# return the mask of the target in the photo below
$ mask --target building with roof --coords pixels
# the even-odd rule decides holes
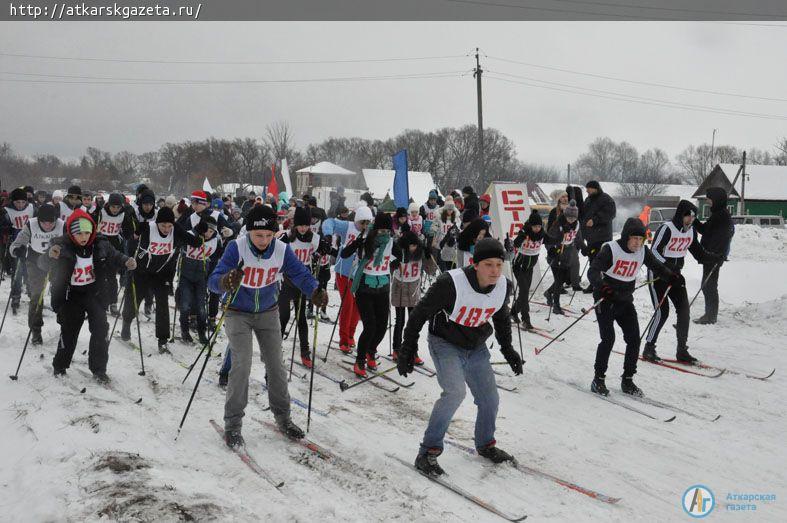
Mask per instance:
[[[787,166],[761,165],[745,165],[746,177],[744,182],[740,164],[717,164],[694,192],[693,196],[699,200],[700,215],[704,217],[709,215],[709,204],[705,197],[708,187],[721,187],[728,191],[729,197],[728,206],[732,214],[767,215],[774,215],[787,216]]]
[[[362,169],[363,179],[368,190],[375,200],[383,200],[387,194],[393,199],[393,185],[395,170],[369,169]],[[425,203],[431,190],[436,190],[441,194],[434,181],[431,173],[414,171],[408,171],[409,193],[411,199],[420,206]]]

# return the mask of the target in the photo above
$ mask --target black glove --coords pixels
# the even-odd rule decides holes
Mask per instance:
[[[590,253],[590,249],[589,246],[583,246],[582,248],[581,246],[580,252],[583,256],[587,257]]]
[[[199,235],[202,235],[206,233],[208,229],[208,225],[207,224],[204,220],[200,220],[200,221],[194,228],[195,233]]]
[[[673,272],[669,280],[670,284],[674,287],[685,287],[685,278],[681,273],[676,271],[677,272]]]
[[[610,301],[614,300],[616,294],[615,289],[611,286],[607,284],[603,284],[600,289],[600,296],[606,300]]]
[[[405,377],[414,371],[414,363],[416,351],[415,347],[410,347],[403,344],[398,352],[397,363],[397,371],[401,376]]]
[[[501,353],[508,363],[511,369],[515,375],[521,375],[523,371],[523,361],[520,356],[516,351],[509,347],[505,349],[501,349]]]

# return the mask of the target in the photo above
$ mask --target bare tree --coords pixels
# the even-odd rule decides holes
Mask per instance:
[[[266,135],[264,140],[270,149],[273,156],[276,160],[286,159],[291,160],[297,155],[294,146],[294,140],[292,131],[288,122],[284,121],[280,121],[266,126]]]
[[[587,181],[592,179],[599,180],[607,180],[616,172],[619,156],[618,145],[614,141],[607,137],[598,137],[588,147],[588,151],[582,154],[573,165],[575,167],[580,180]]]
[[[775,147],[777,151],[777,155],[774,159],[775,163],[779,165],[787,165],[787,137],[784,137],[777,143]]]

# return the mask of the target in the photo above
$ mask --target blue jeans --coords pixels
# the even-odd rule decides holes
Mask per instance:
[[[198,331],[205,332],[207,317],[206,309],[207,293],[207,282],[204,275],[197,275],[187,274],[185,271],[181,273],[178,289],[179,295],[180,322],[182,330],[188,330],[189,324],[189,317],[192,312],[196,314]]]
[[[437,375],[438,382],[442,389],[441,397],[435,402],[418,454],[426,454],[429,449],[443,449],[443,439],[454,414],[464,399],[466,392],[465,383],[469,387],[478,408],[475,426],[475,444],[478,449],[494,442],[495,425],[499,401],[494,375],[490,362],[490,355],[486,346],[482,345],[472,350],[463,349],[439,337],[430,334],[428,338],[429,350],[432,357]]]

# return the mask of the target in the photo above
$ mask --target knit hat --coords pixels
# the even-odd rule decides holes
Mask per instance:
[[[384,229],[389,230],[392,228],[391,219],[389,215],[383,212],[380,212],[375,216],[374,221],[374,230],[380,230]]]
[[[310,225],[311,221],[311,214],[308,208],[299,207],[294,210],[295,212],[293,221],[295,226]]]
[[[31,193],[31,194],[35,192],[34,188],[30,185],[27,185],[23,187],[23,190],[27,193]]]
[[[137,196],[143,192],[148,191],[149,191],[149,188],[144,184],[139,184],[136,188],[136,192]]]
[[[474,192],[473,188],[470,186],[466,186],[462,189],[462,193],[465,194],[473,194]]]
[[[27,195],[26,191],[22,188],[16,188],[11,191],[10,195],[10,199],[12,202],[22,200],[27,201]]]
[[[175,219],[174,212],[171,208],[165,206],[160,208],[157,213],[156,218],[156,223],[175,223]]]
[[[124,202],[123,196],[119,193],[112,193],[111,195],[110,193],[107,203],[107,205],[117,205],[121,206],[125,203]]]
[[[408,213],[417,212],[419,212],[419,208],[418,204],[414,203],[411,203],[408,207]]]
[[[208,196],[205,191],[200,190],[196,190],[191,193],[191,203],[200,203],[206,205],[208,204]]]
[[[444,203],[444,207],[449,210],[451,210],[455,209],[455,206],[453,197],[449,195],[445,199]]]
[[[52,197],[54,198],[58,198],[62,199],[63,198],[63,194],[62,190],[58,189],[54,191],[53,190]]]
[[[354,222],[369,221],[373,221],[373,215],[370,208],[365,205],[358,207],[355,212]]]
[[[177,198],[173,195],[168,195],[165,199],[165,205],[171,208],[174,208],[178,203],[178,202]]]
[[[401,217],[406,217],[407,215],[407,209],[403,207],[398,207],[395,212],[395,216],[397,219]]]
[[[146,204],[155,204],[155,197],[152,191],[147,190],[141,193],[140,193],[138,197],[138,201],[139,205]]]
[[[279,228],[277,221],[276,213],[271,207],[264,205],[253,206],[252,209],[250,209],[246,218],[246,226],[247,230],[269,230],[274,232],[278,232]]]
[[[601,189],[599,182],[594,180],[591,180],[586,183],[585,187],[588,188],[596,189],[596,190],[600,191]]]
[[[437,199],[438,197],[438,193],[436,190],[432,190],[429,192],[428,199]]]
[[[486,202],[487,204],[491,204],[491,196],[488,194],[484,194],[480,196],[479,199],[482,202]]]
[[[68,188],[67,195],[79,196],[83,195],[80,187],[76,185],[73,185]]]
[[[486,259],[494,258],[498,258],[505,261],[505,251],[502,244],[497,240],[493,238],[484,238],[476,243],[473,252],[473,263],[476,264]]]
[[[645,237],[647,233],[646,229],[642,222],[637,218],[632,217],[627,219],[622,229],[621,234],[621,239],[624,243],[628,241],[629,237],[634,236]]]
[[[72,237],[82,232],[92,233],[93,229],[93,222],[88,218],[82,217],[78,217],[70,223],[69,231]]]
[[[53,205],[49,204],[45,204],[38,208],[38,215],[37,215],[39,222],[47,222],[51,223],[56,221],[57,217],[57,213]]]
[[[213,198],[211,206],[215,209],[222,209],[224,205],[223,199],[219,198]]]
[[[528,218],[527,223],[531,226],[539,225],[543,225],[543,221],[538,211],[534,209],[530,211],[532,212]]]
[[[563,214],[564,214],[566,218],[572,218],[577,219],[579,215],[579,210],[574,200],[570,200],[568,207],[563,210]]]
[[[208,215],[209,216],[202,217],[201,221],[205,223],[207,225],[208,229],[212,229],[214,232],[218,230],[218,227],[217,222],[212,216]]]

